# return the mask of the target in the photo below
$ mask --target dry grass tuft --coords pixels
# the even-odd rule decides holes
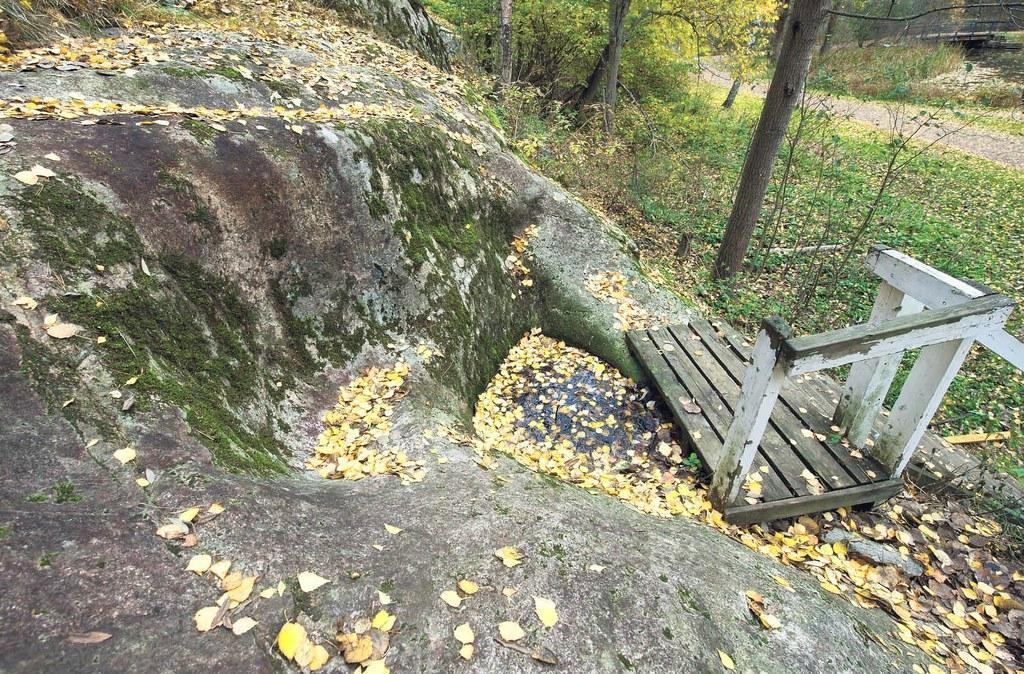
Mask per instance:
[[[129,13],[133,13],[140,3],[135,0],[0,0],[0,52],[41,45],[51,41],[59,34],[96,30],[117,26]]]

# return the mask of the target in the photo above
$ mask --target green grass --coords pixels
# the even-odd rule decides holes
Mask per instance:
[[[759,238],[754,241],[751,266],[729,283],[715,283],[708,273],[732,203],[735,184],[761,102],[756,98],[742,95],[732,111],[720,109],[721,91],[696,88],[672,102],[645,101],[643,114],[627,106],[621,110],[619,142],[609,148],[603,138],[565,131],[560,125],[541,144],[534,161],[545,171],[617,218],[640,245],[642,262],[652,276],[715,316],[722,316],[753,334],[764,316],[780,313],[801,333],[815,332],[863,321],[868,317],[878,283],[859,263],[871,243],[883,242],[952,274],[983,283],[1021,301],[1024,296],[1024,174],[950,150],[931,150],[915,160],[885,195],[867,232],[854,242],[854,232],[875,192],[890,151],[886,134],[840,120],[812,122],[805,148],[797,153],[774,247],[790,247],[816,241],[829,225],[824,241],[853,247],[846,264],[832,256],[819,285],[810,291],[818,258],[811,256],[756,256]],[[1024,375],[997,357],[978,349],[952,387],[935,419],[952,421],[942,426],[942,432],[1012,429],[1018,451],[1024,405]],[[780,165],[768,196],[759,234],[763,234],[779,189]],[[690,239],[690,254],[684,259],[675,258],[676,243],[684,235]],[[1018,310],[1009,326],[1014,335],[1024,333],[1024,312]],[[650,126],[654,124],[660,141],[650,150]],[[1017,454],[1004,469],[1020,465]]]
[[[995,77],[969,85],[964,84],[965,68],[973,69],[973,63],[966,63],[962,49],[951,45],[919,44],[891,46],[845,47],[834,50],[826,57],[814,64],[808,78],[808,88],[843,98],[901,102],[938,112],[938,117],[946,121],[957,122],[969,120],[972,126],[1017,135],[1024,135],[1024,110],[1022,106],[1022,85]],[[1014,70],[1019,64],[1005,64],[1008,70]],[[1013,52],[1009,58],[1018,58]]]
[[[815,62],[808,78],[810,86],[838,94],[848,94],[878,98],[893,98],[918,97],[932,92],[924,85],[928,80],[957,70],[964,63],[964,52],[958,47],[940,44],[907,45],[860,47],[852,46],[833,49],[827,56]]]

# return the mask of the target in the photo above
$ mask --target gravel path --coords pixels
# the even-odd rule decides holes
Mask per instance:
[[[926,143],[935,142],[990,161],[1024,171],[1024,137],[1017,136],[971,126],[964,127],[962,123],[937,120],[915,132],[914,138]],[[898,114],[894,105],[892,109],[883,105],[860,101],[852,101],[822,94],[825,104],[836,114],[887,131],[893,128],[894,119],[893,114],[897,114],[895,122],[908,134],[917,128],[918,122],[908,118],[920,110],[916,107],[908,107]],[[710,83],[727,87],[732,83],[728,73],[705,66],[704,76]],[[767,83],[744,84],[742,91],[764,97],[768,88]]]

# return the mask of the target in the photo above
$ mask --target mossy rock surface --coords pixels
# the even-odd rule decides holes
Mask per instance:
[[[719,671],[718,649],[731,653],[741,667],[776,672],[858,671],[909,670],[909,658],[880,650],[868,636],[893,629],[886,615],[859,610],[822,593],[816,583],[690,520],[652,520],[607,497],[594,496],[498,457],[494,470],[482,470],[473,451],[438,430],[463,423],[512,344],[534,326],[591,351],[628,373],[636,372],[610,306],[584,290],[590,273],[621,271],[638,301],[662,320],[678,320],[688,309],[644,279],[616,229],[507,152],[476,108],[388,72],[373,72],[362,88],[337,101],[303,89],[306,107],[370,101],[419,116],[385,115],[293,128],[274,117],[225,122],[165,114],[166,127],[122,114],[95,126],[57,119],[11,119],[18,150],[0,157],[0,446],[5,466],[0,502],[17,505],[0,513],[0,620],[5,630],[0,665],[2,671],[295,671],[273,644],[282,621],[299,620],[320,643],[334,640],[338,620],[377,610],[378,589],[391,593],[399,623],[387,658],[392,671],[546,671],[545,666],[482,637],[503,619],[533,625],[532,594],[554,599],[562,620],[553,630],[530,630],[529,644],[551,648],[567,671]],[[411,363],[406,395],[395,406],[385,444],[423,462],[427,477],[408,486],[392,475],[330,482],[303,468],[340,388],[369,367],[392,365],[401,357]],[[272,109],[281,93],[263,81],[142,63],[133,77],[108,78],[83,71],[0,72],[0,86],[19,82],[19,97],[83,96],[187,107]],[[268,587],[312,569],[332,581],[318,592],[302,593],[287,581],[285,594],[246,605],[260,625],[242,639],[221,628],[199,636],[191,616],[217,599],[219,589],[183,568],[196,551],[227,559]],[[741,590],[766,585],[779,573],[798,591],[777,601],[783,636],[767,635],[751,620]],[[190,506],[224,503],[225,513],[196,527],[197,547],[155,537],[156,527]],[[366,1],[368,22],[387,35],[402,23],[422,42],[418,3]],[[462,577],[489,587],[518,586],[515,600],[483,590],[457,614],[436,599]],[[27,162],[55,151],[61,153],[58,176],[28,187],[10,179]],[[506,267],[513,240],[533,224],[538,232],[528,247],[531,287]],[[469,620],[480,637],[472,664],[461,661],[450,637],[456,624]],[[83,327],[77,337],[48,338],[43,322],[50,313]],[[512,570],[497,565],[492,551],[507,544],[523,549],[528,561]],[[218,44],[285,55],[254,37],[217,35]],[[69,644],[68,632],[106,631],[112,638],[92,645]],[[130,444],[138,457],[123,466],[112,454]],[[21,294],[40,301],[35,311],[9,304]],[[385,522],[405,529],[388,537]],[[436,352],[427,363],[417,347]]]

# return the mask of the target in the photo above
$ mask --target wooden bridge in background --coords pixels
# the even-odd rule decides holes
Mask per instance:
[[[689,323],[627,333],[627,342],[672,413],[686,443],[713,472],[712,499],[730,522],[749,523],[880,502],[902,490],[902,474],[916,448],[941,442],[925,430],[952,381],[976,340],[1024,371],[1024,345],[1003,329],[1015,302],[989,289],[945,274],[891,248],[874,247],[867,258],[867,266],[883,280],[868,324],[795,338],[780,317],[767,319],[753,347],[728,325],[694,317]],[[921,350],[890,413],[881,407],[906,350]],[[851,364],[846,384],[842,387],[819,371]]]
[[[1019,49],[1024,47],[1020,39],[1015,40],[1008,37],[1008,33],[1024,30],[1024,22],[1019,24],[1009,20],[973,20],[959,23],[931,23],[909,26],[903,34],[906,37],[923,41],[959,44],[967,48],[990,48]]]

